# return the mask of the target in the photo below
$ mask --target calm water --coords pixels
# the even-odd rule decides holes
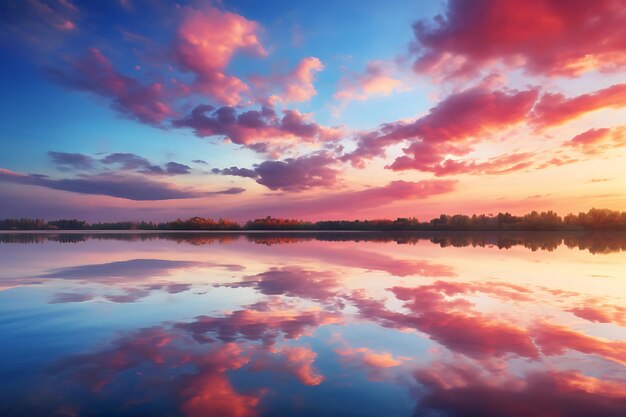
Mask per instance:
[[[481,233],[383,234],[370,233],[178,234],[5,234],[0,237],[0,416],[188,416],[192,417],[313,416],[533,416],[626,417],[626,234]]]

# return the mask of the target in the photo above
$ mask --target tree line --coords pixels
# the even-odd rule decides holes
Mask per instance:
[[[569,214],[563,217],[552,211],[538,212],[534,211],[519,217],[510,213],[499,213],[495,215],[449,215],[443,214],[429,221],[420,222],[416,217],[389,219],[361,220],[339,220],[311,222],[293,219],[276,218],[269,216],[248,221],[242,225],[234,221],[221,218],[217,220],[209,218],[195,217],[185,220],[178,219],[170,222],[108,222],[89,223],[83,220],[67,219],[49,221],[25,218],[0,220],[0,230],[219,230],[305,230],[322,231],[343,230],[366,231],[560,231],[597,230],[626,231],[626,212],[606,209],[594,209],[576,214]]]

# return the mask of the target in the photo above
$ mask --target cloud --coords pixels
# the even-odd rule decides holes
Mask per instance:
[[[257,178],[258,176],[257,172],[253,169],[242,168],[234,167],[221,169],[215,168],[211,170],[212,173],[217,174],[232,176],[237,176],[247,178]]]
[[[105,165],[117,165],[119,169],[129,170],[144,174],[153,175],[183,175],[191,173],[191,168],[187,165],[175,162],[168,162],[162,167],[149,161],[149,160],[133,153],[111,153],[100,159],[96,159],[90,156],[78,153],[70,153],[49,151],[48,154],[54,163],[64,168],[71,168],[85,170],[90,170],[95,168],[97,163],[101,163]]]
[[[279,348],[273,348],[266,351],[262,351],[255,356],[250,368],[253,372],[260,371],[268,371],[290,374],[296,377],[302,384],[310,386],[318,386],[325,378],[315,370],[313,366],[317,354],[308,347],[300,346],[284,346]]]
[[[587,354],[595,355],[620,364],[626,366],[626,341],[613,341],[586,335],[573,330],[568,327],[543,322],[537,324],[533,329],[533,334],[537,345],[545,355],[561,355],[567,350],[573,350]]]
[[[626,126],[617,126],[619,127],[607,128],[598,128],[590,129],[574,137],[570,140],[563,143],[564,146],[575,148],[586,154],[592,155],[601,153],[610,149],[626,146]]]
[[[391,202],[399,200],[424,199],[433,196],[451,192],[455,189],[456,181],[448,180],[426,180],[415,182],[410,182],[400,180],[393,181],[384,186],[368,188],[364,190],[341,193],[318,199],[315,204],[318,208],[325,205],[338,209],[345,208],[357,201],[361,204],[367,207],[375,207],[385,205]]]
[[[385,351],[378,351],[365,347],[355,348],[350,346],[338,333],[333,335],[338,341],[340,346],[333,351],[338,355],[340,363],[345,366],[349,366],[365,372],[368,380],[381,382],[389,377],[388,370],[399,367],[407,358],[396,356],[389,352]]]
[[[290,339],[297,339],[324,324],[338,323],[341,319],[337,313],[318,310],[294,309],[288,305],[274,300],[258,303],[246,309],[238,310],[221,317],[199,316],[195,321],[188,323],[177,323],[175,327],[189,332],[199,342],[205,343],[217,340],[228,343],[240,340],[261,341],[266,345],[273,345],[280,336]]]
[[[70,59],[68,63],[69,68],[65,69],[55,68],[49,68],[48,72],[52,79],[58,83],[77,90],[86,91],[112,99],[112,107],[127,117],[138,120],[143,123],[154,125],[158,125],[166,118],[174,114],[168,103],[168,93],[164,84],[160,82],[156,82],[149,84],[143,84],[136,79],[120,74],[98,48],[90,48],[87,54],[80,60]]]
[[[128,384],[130,378],[139,373],[144,382],[138,393],[144,401],[132,402],[113,408],[117,414],[138,414],[145,408],[145,404],[157,402],[166,395],[170,400],[159,404],[159,411],[168,414],[180,414],[191,417],[253,417],[262,413],[258,407],[262,398],[274,389],[277,378],[291,377],[289,383],[297,381],[306,386],[317,386],[325,379],[315,368],[316,351],[304,346],[291,346],[261,345],[247,342],[199,344],[189,339],[182,329],[159,326],[128,332],[115,338],[107,346],[90,353],[67,356],[47,370],[47,375],[53,383],[48,391],[53,393],[44,403],[48,408],[65,409],[70,402],[76,410],[98,404],[103,392],[117,392]],[[257,371],[270,376],[271,382],[261,377],[262,383],[242,389],[232,381],[233,376],[246,378]],[[20,403],[13,408],[19,410],[33,408]],[[34,395],[43,395],[36,387]]]
[[[115,303],[132,303],[149,296],[153,291],[160,290],[172,294],[177,294],[189,290],[192,286],[186,283],[165,281],[161,278],[174,274],[176,271],[197,268],[215,267],[230,270],[239,270],[240,266],[236,265],[218,264],[188,261],[177,261],[157,259],[132,259],[99,264],[90,264],[56,269],[37,276],[40,282],[30,282],[17,279],[13,281],[22,285],[30,285],[34,283],[41,283],[51,279],[75,280],[82,284],[88,284],[99,283],[114,288],[116,292],[100,294],[103,299]],[[95,298],[95,294],[66,292],[61,292],[54,295],[51,303],[63,303],[87,301]]]
[[[419,416],[443,415],[451,417],[482,416],[564,416],[581,417],[589,415],[600,415],[608,417],[617,417],[622,415],[626,405],[623,381],[588,376],[575,371],[561,371],[557,370],[533,371],[520,375],[514,375],[507,372],[485,372],[473,364],[458,361],[454,363],[433,363],[416,371],[414,375],[416,380],[421,386],[418,403],[414,415]]]
[[[244,276],[241,281],[222,285],[233,288],[248,287],[253,288],[266,295],[283,295],[293,297],[297,297],[319,301],[329,301],[336,296],[339,285],[337,278],[334,273],[326,271],[322,272],[309,270],[294,266],[292,267],[274,268],[259,274],[252,276]]]
[[[568,311],[581,318],[596,323],[611,323],[620,326],[626,327],[626,307],[595,302],[592,300],[585,300],[585,303],[567,310]]]
[[[274,74],[266,76],[253,75],[249,77],[254,86],[260,91],[269,94],[275,90],[278,90],[269,98],[272,100],[278,100],[283,103],[294,102],[302,102],[307,101],[317,94],[314,84],[317,72],[323,71],[324,66],[318,58],[314,57],[308,57],[302,59],[294,69],[286,74]]]
[[[437,176],[465,174],[480,174],[495,175],[504,174],[530,167],[533,163],[535,159],[535,155],[531,153],[517,153],[499,156],[491,158],[485,161],[445,159],[441,161],[443,155],[435,149],[423,146],[423,142],[413,142],[409,147],[404,149],[405,153],[410,155],[400,156],[391,164],[386,168],[396,171],[414,169],[433,172]]]
[[[190,174],[191,172],[191,168],[187,165],[179,163],[173,162],[169,162],[165,164],[166,168],[165,170],[168,174],[173,175],[179,175]]]
[[[34,45],[43,45],[48,47],[57,43],[65,36],[76,33],[78,29],[78,24],[81,19],[81,11],[71,1],[65,0],[58,1],[30,0],[28,2],[16,1],[5,1],[0,3],[0,24],[6,32],[17,39],[24,40]]]
[[[109,347],[90,353],[66,357],[52,369],[48,371],[53,378],[61,378],[73,387],[87,387],[80,399],[56,384],[53,389],[59,397],[71,397],[74,404],[96,404],[103,389],[118,390],[127,380],[125,375],[129,370],[136,371],[148,376],[145,394],[148,401],[157,401],[163,395],[169,395],[172,401],[160,405],[165,413],[179,413],[191,417],[252,417],[257,415],[256,407],[265,391],[239,393],[230,381],[229,374],[250,363],[255,349],[231,343],[204,346],[200,349],[175,331],[161,327],[153,327],[139,330],[114,339]],[[131,403],[117,411],[132,414],[142,411]],[[193,363],[193,371],[180,373],[175,370]],[[168,378],[156,377],[165,373],[169,374]]]
[[[119,165],[122,169],[131,170],[143,169],[149,171],[150,167],[155,167],[150,161],[145,158],[135,154],[131,153],[111,153],[101,159],[101,162],[105,164],[114,164]]]
[[[393,163],[388,166],[392,169],[416,169],[429,172],[446,172],[440,165],[446,161],[448,155],[464,156],[472,151],[471,144],[476,142],[483,141],[492,134],[524,122],[538,95],[538,89],[522,90],[490,90],[483,87],[476,87],[457,93],[453,93],[429,110],[428,114],[411,122],[400,121],[384,124],[376,131],[360,134],[357,139],[357,147],[353,152],[343,155],[342,159],[362,168],[364,160],[383,155],[386,147],[407,140],[413,141],[404,151],[406,155],[400,157]],[[470,164],[465,170],[477,171],[480,165]]]
[[[426,180],[415,182],[410,182],[399,180],[384,185],[353,191],[344,191],[310,197],[296,198],[274,202],[260,203],[252,207],[241,206],[230,211],[230,215],[245,218],[254,218],[263,217],[267,215],[305,218],[313,216],[317,219],[324,219],[341,217],[346,218],[356,219],[355,202],[358,202],[358,208],[370,209],[387,205],[399,201],[426,199],[434,196],[453,192],[456,188],[457,180]]]
[[[313,57],[309,57],[303,59],[298,65],[286,78],[283,87],[283,91],[280,97],[281,101],[288,102],[297,102],[306,101],[317,94],[313,83],[317,72],[322,71],[324,67],[322,63],[318,58]]]
[[[251,169],[233,167],[222,169],[214,169],[212,172],[224,175],[229,175],[255,179],[257,183],[265,186],[272,190],[293,191],[297,192],[316,187],[333,187],[337,182],[338,170],[330,167],[337,162],[329,153],[321,152],[295,158],[289,158],[282,161],[265,161],[256,165]]]
[[[510,353],[529,358],[538,358],[538,351],[526,329],[505,321],[491,318],[468,310],[471,305],[466,299],[457,299],[447,300],[442,291],[437,285],[413,288],[395,287],[390,289],[398,299],[405,301],[404,306],[412,313],[405,316],[398,316],[397,324],[402,324],[409,328],[414,328],[429,335],[432,339],[445,346],[452,351],[476,358],[500,357]]]
[[[389,256],[382,253],[359,249],[352,247],[338,247],[316,246],[310,245],[303,251],[296,247],[292,249],[298,258],[304,257],[316,260],[321,263],[338,265],[351,268],[358,268],[370,271],[383,271],[393,276],[404,277],[413,275],[417,275],[427,277],[451,277],[456,276],[453,268],[444,264],[431,262],[427,260],[413,259],[405,259]],[[290,254],[285,247],[285,253]],[[353,237],[358,241],[360,237]]]
[[[333,97],[337,100],[345,102],[353,100],[366,100],[373,96],[387,96],[394,92],[404,88],[403,82],[390,76],[390,70],[389,65],[381,61],[369,61],[363,74],[350,74],[341,78],[339,82],[339,87]]]
[[[46,176],[31,174],[23,174],[0,168],[0,181],[24,185],[38,186],[58,190],[93,195],[102,195],[139,201],[166,200],[196,198],[208,195],[206,193],[185,189],[179,189],[168,183],[157,182],[149,179],[135,176],[109,173],[66,179],[53,179]]]
[[[210,192],[207,194],[212,195],[235,195],[240,194],[246,191],[246,189],[238,187],[232,187],[223,190]]]
[[[174,48],[174,55],[181,69],[195,74],[194,90],[207,94],[221,103],[227,105],[234,105],[239,103],[241,96],[249,90],[248,85],[238,78],[225,73],[226,68],[234,54],[238,51],[242,51],[260,56],[267,54],[258,36],[259,28],[258,24],[234,13],[222,11],[212,7],[208,7],[203,10],[198,10],[186,8],[185,17],[178,30]]]
[[[46,154],[52,159],[54,163],[65,168],[70,168],[84,170],[91,170],[94,166],[95,160],[91,157],[83,154],[77,153],[70,153],[50,151]]]
[[[607,108],[622,108],[626,106],[626,83],[621,84],[616,84],[607,88],[569,98],[559,93],[543,93],[533,109],[531,116],[531,122],[539,128],[543,128],[560,125],[577,118],[587,113]]]
[[[199,105],[192,110],[190,115],[185,118],[173,121],[174,127],[192,127],[197,137],[222,136],[237,144],[244,145],[261,152],[267,152],[272,145],[290,145],[305,142],[324,142],[340,139],[341,129],[323,127],[309,120],[307,116],[296,110],[283,110],[283,117],[278,117],[273,107],[269,105],[263,105],[260,110],[250,110],[237,114],[236,108],[227,106],[218,108],[208,105]]]
[[[60,292],[54,294],[53,298],[48,302],[51,304],[55,304],[70,303],[83,302],[92,300],[94,297],[92,294],[84,293],[64,292]]]
[[[187,379],[182,387],[177,387],[182,401],[180,408],[183,415],[190,417],[254,417],[258,415],[257,408],[265,391],[239,393],[229,379],[228,371],[233,371],[241,368],[250,362],[250,358],[239,345],[233,343],[220,345],[193,361],[199,366],[199,371]]]
[[[601,0],[597,2],[575,1],[541,0],[522,5],[505,0],[449,0],[443,16],[438,14],[432,22],[421,20],[413,25],[415,40],[410,49],[416,57],[413,69],[419,73],[427,73],[446,78],[470,78],[498,63],[511,68],[522,67],[528,74],[538,75],[574,77],[589,71],[618,71],[626,65],[626,54],[623,3],[619,0]]]
[[[403,330],[414,329],[427,335],[433,340],[452,351],[475,359],[482,360],[495,357],[504,357],[511,354],[532,359],[539,359],[539,351],[534,343],[530,332],[525,328],[498,318],[494,318],[472,311],[473,304],[463,298],[452,297],[456,294],[477,291],[495,291],[506,296],[519,294],[510,288],[494,288],[482,285],[477,287],[463,288],[464,283],[452,284],[439,282],[431,285],[423,285],[415,288],[395,287],[389,289],[397,299],[404,301],[404,307],[409,313],[397,312],[387,309],[384,302],[370,298],[362,291],[355,291],[347,298],[358,310],[361,317],[377,322],[386,327]]]
[[[185,175],[191,173],[191,168],[187,165],[175,162],[168,162],[162,167],[151,162],[147,159],[133,153],[110,153],[99,161],[107,165],[116,165],[122,169],[135,171],[139,173],[151,175]]]
[[[387,309],[384,302],[370,298],[362,291],[356,291],[346,297],[358,310],[361,317],[378,322],[384,326],[396,329],[414,329],[426,334],[431,338],[451,351],[479,360],[487,360],[494,357],[504,357],[512,354],[538,361],[542,355],[549,356],[563,355],[568,349],[592,355],[624,365],[626,354],[626,343],[586,335],[564,326],[541,321],[524,326],[499,318],[493,318],[475,311],[471,302],[458,296],[482,293],[494,296],[505,301],[522,302],[533,301],[532,295],[527,288],[507,283],[491,282],[466,283],[438,281],[432,284],[412,288],[396,286],[389,289],[398,300],[404,301],[403,307],[408,310],[408,314]]]
[[[169,275],[175,270],[202,266],[206,265],[201,262],[164,260],[160,259],[131,259],[133,260],[111,262],[102,264],[92,264],[69,267],[54,270],[45,274],[38,276],[40,278],[83,279],[93,282],[108,283],[106,284],[139,280],[157,276]]]
[[[114,303],[133,303],[150,295],[150,291],[140,288],[125,288],[122,294],[111,294],[104,296],[105,299]]]

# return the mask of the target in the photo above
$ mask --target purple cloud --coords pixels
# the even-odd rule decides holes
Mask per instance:
[[[172,121],[174,127],[192,127],[197,137],[222,136],[237,144],[244,145],[258,152],[269,152],[271,142],[275,145],[279,142],[279,148],[295,143],[308,142],[323,142],[339,139],[340,129],[323,127],[310,120],[304,115],[296,110],[287,109],[282,111],[284,117],[279,117],[273,107],[269,105],[263,105],[260,110],[252,110],[237,114],[237,110],[233,107],[225,106],[217,108],[210,105],[197,105],[188,117]]]
[[[133,153],[112,153],[99,160],[104,164],[109,165],[116,165],[125,170],[132,170],[141,173],[151,175],[183,175],[191,173],[191,167],[187,165],[175,162],[169,162],[163,167],[153,163],[147,159]]]
[[[52,159],[52,161],[56,164],[64,168],[71,168],[83,170],[88,170],[94,167],[95,160],[90,156],[78,153],[68,153],[62,152],[50,151],[46,154]]]
[[[164,200],[196,198],[212,194],[185,189],[179,189],[170,184],[155,181],[145,178],[134,176],[110,173],[66,179],[53,179],[43,175],[17,173],[4,169],[0,169],[0,181],[24,185],[38,186],[63,191],[94,195],[102,195],[139,201]]]
[[[329,167],[337,161],[325,151],[301,157],[284,159],[284,161],[265,161],[257,165],[252,169],[233,167],[222,169],[215,169],[211,172],[227,175],[237,176],[255,179],[257,183],[264,185],[272,190],[295,191],[301,191],[316,187],[331,187],[336,184],[339,170]]]
[[[84,293],[60,292],[55,294],[49,303],[51,304],[55,304],[72,303],[90,301],[95,297],[91,294]]]

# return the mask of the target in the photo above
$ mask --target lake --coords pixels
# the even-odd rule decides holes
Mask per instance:
[[[432,417],[626,416],[626,233],[305,233],[148,233],[0,233],[0,416],[187,416],[191,417],[314,416],[423,416]]]

